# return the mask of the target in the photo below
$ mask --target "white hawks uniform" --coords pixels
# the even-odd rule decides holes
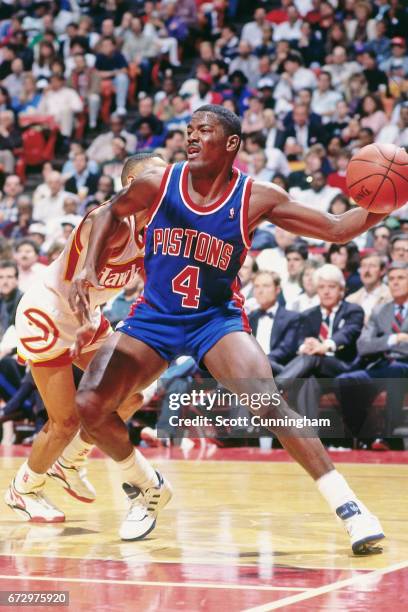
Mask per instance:
[[[69,305],[68,299],[71,282],[82,269],[85,261],[87,246],[81,243],[81,230],[86,217],[72,233],[63,252],[47,269],[39,282],[25,293],[19,304],[16,315],[17,351],[20,358],[38,365],[51,366],[65,365],[72,362],[68,351],[75,341],[79,324]],[[123,221],[129,225],[129,239],[125,245],[112,252],[106,264],[98,276],[99,282],[105,289],[98,290],[90,286],[89,290],[91,315],[96,332],[81,352],[95,351],[112,332],[109,322],[101,313],[100,306],[107,302],[138,274],[143,270],[144,246],[137,232],[135,219],[132,215]]]

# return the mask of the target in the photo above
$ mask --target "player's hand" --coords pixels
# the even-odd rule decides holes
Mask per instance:
[[[75,314],[82,325],[91,322],[90,303],[89,290],[91,286],[97,289],[104,289],[99,284],[96,271],[92,269],[86,269],[84,268],[76,278],[72,281],[69,293],[68,299],[70,307]]]
[[[70,357],[74,360],[79,357],[84,346],[87,346],[92,340],[98,328],[89,320],[82,325],[78,329],[76,333],[76,339],[74,343],[70,349]]]

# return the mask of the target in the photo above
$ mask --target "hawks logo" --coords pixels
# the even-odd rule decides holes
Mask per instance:
[[[33,353],[42,353],[52,348],[56,343],[59,336],[59,332],[53,321],[47,314],[36,308],[30,308],[24,311],[24,314],[29,321],[29,325],[35,327],[37,334],[29,337],[20,338],[21,343],[25,348]]]

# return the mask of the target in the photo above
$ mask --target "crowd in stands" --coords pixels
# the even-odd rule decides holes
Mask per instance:
[[[352,208],[346,184],[346,166],[357,149],[371,143],[391,143],[408,148],[408,5],[402,0],[247,0],[1,0],[0,5],[0,371],[0,394],[5,404],[2,421],[26,371],[14,363],[13,321],[19,297],[61,252],[68,237],[86,213],[108,199],[121,187],[120,174],[127,155],[146,150],[157,150],[168,163],[185,161],[184,134],[192,113],[205,103],[223,104],[242,118],[243,141],[235,166],[255,179],[277,183],[297,200],[322,211],[340,214]],[[253,333],[268,356],[279,383],[301,414],[310,414],[319,403],[318,398],[329,391],[336,394],[349,434],[357,437],[375,396],[385,388],[393,403],[382,437],[387,438],[401,421],[405,385],[387,385],[385,380],[408,378],[408,204],[351,243],[342,246],[301,238],[265,222],[255,232],[252,249],[241,271],[242,288]],[[133,298],[141,292],[140,280],[105,307],[108,317],[115,323],[124,317]],[[359,389],[359,410],[350,414],[350,396]]]

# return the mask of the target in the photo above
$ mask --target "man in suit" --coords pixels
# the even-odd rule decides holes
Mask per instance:
[[[88,161],[86,153],[82,152],[78,152],[75,156],[73,161],[74,173],[71,177],[69,177],[65,184],[65,190],[71,193],[78,194],[82,188],[86,188],[86,193],[91,195],[95,193],[97,189],[99,176],[90,172],[88,168]]]
[[[365,324],[367,324],[373,310],[377,306],[382,305],[392,300],[388,286],[382,281],[386,270],[386,259],[375,252],[362,256],[360,266],[360,277],[364,287],[346,297],[346,300],[351,303],[360,305],[363,309],[365,314]]]
[[[283,367],[296,353],[299,322],[299,313],[287,311],[277,300],[280,290],[280,278],[278,274],[272,271],[260,271],[254,277],[254,296],[260,307],[249,315],[249,321],[254,335],[269,359],[274,375],[282,371]]]
[[[363,326],[364,313],[361,307],[344,301],[345,280],[340,269],[331,264],[326,264],[315,271],[315,283],[320,301],[320,305],[305,311],[301,317],[298,352],[298,356],[287,365],[276,379],[279,389],[290,389],[291,398],[296,404],[299,413],[313,418],[317,416],[320,395],[331,390],[333,378],[341,373],[349,371],[357,355],[356,342]]]
[[[357,344],[358,353],[365,361],[365,368],[341,375],[336,382],[336,392],[342,407],[345,422],[354,435],[360,437],[373,400],[379,392],[385,389],[387,393],[385,436],[390,436],[401,421],[401,414],[404,395],[407,390],[408,366],[408,262],[393,262],[388,271],[388,283],[392,299],[389,303],[377,307],[371,315],[368,326],[364,330]],[[377,439],[375,448],[386,448],[386,444]]]
[[[286,141],[289,137],[295,138],[296,142],[302,147],[304,151],[308,150],[310,146],[319,142],[324,144],[328,138],[321,126],[314,121],[312,121],[310,110],[305,104],[295,104],[293,111],[293,123],[288,125],[275,145],[278,148],[283,148]]]

